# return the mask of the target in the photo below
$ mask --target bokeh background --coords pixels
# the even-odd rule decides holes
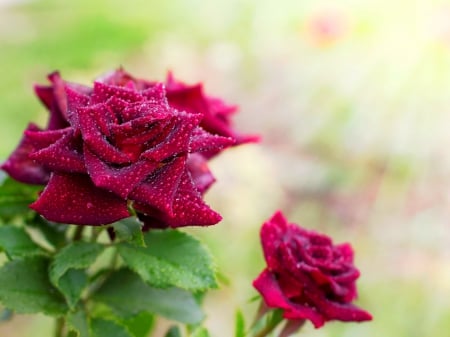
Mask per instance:
[[[333,1],[311,0],[174,0],[168,1],[130,0],[26,1],[0,0],[0,158],[6,158],[15,146],[29,120],[45,125],[46,113],[31,91],[33,83],[46,83],[45,75],[59,69],[65,79],[88,84],[98,75],[120,66],[140,77],[162,81],[167,71],[172,70],[178,78],[190,83],[203,82],[207,92],[240,105],[240,112],[235,118],[236,127],[243,132],[262,134],[263,140],[260,145],[248,145],[229,150],[210,164],[218,181],[207,195],[209,203],[225,217],[222,223],[214,227],[188,230],[204,240],[216,257],[221,273],[227,277],[220,290],[212,291],[206,300],[207,324],[213,336],[232,337],[234,310],[240,306],[250,322],[256,305],[248,300],[256,294],[250,284],[264,266],[258,235],[260,225],[277,209],[282,209],[291,221],[328,233],[338,242],[351,241],[356,251],[356,263],[361,271],[358,304],[373,313],[374,322],[362,324],[331,323],[318,331],[308,324],[300,335],[315,337],[334,336],[376,337],[385,336],[407,337],[422,336],[447,337],[450,330],[450,115],[450,2],[442,0],[347,0]],[[0,326],[0,337],[51,336],[52,321],[45,317],[24,315]]]

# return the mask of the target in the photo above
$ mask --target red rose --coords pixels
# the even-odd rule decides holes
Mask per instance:
[[[259,291],[268,307],[283,309],[285,318],[289,320],[300,320],[309,319],[317,329],[329,320],[354,321],[364,321],[373,319],[370,314],[350,303],[357,297],[356,280],[360,274],[353,264],[353,248],[348,244],[333,245],[332,240],[325,235],[304,229],[294,224],[290,224],[281,212],[277,212],[261,228],[261,239],[267,267],[252,284]]]
[[[203,115],[197,111],[178,110],[169,105],[163,83],[147,83],[144,89],[134,81],[125,79],[113,83],[104,79],[96,81],[92,88],[66,82],[55,73],[49,76],[52,86],[36,86],[36,93],[50,112],[50,120],[46,129],[42,130],[32,125],[26,130],[21,143],[2,167],[14,178],[25,183],[47,184],[39,199],[30,206],[50,221],[86,225],[97,225],[110,223],[129,216],[128,208],[132,207],[143,218],[156,219],[160,227],[175,227],[191,225],[213,225],[222,218],[204,203],[202,195],[214,180],[201,153],[212,151],[217,152],[235,142],[232,138],[223,137],[209,133],[200,126]],[[120,70],[113,74],[124,72]]]
[[[234,140],[234,145],[237,145],[250,142],[257,142],[260,136],[252,135],[242,135],[233,129],[231,118],[233,114],[237,112],[237,106],[227,104],[221,99],[205,94],[202,84],[189,85],[175,79],[172,73],[169,73],[166,80],[165,84],[168,102],[170,106],[179,110],[194,113],[199,113],[203,115],[200,125],[203,129],[212,134],[230,138]],[[136,78],[121,69],[105,76],[102,80],[106,83],[117,85],[122,85],[127,82],[131,81],[135,84],[137,88],[145,89],[156,84],[153,82]],[[202,154],[210,158],[220,152],[212,149],[206,153]]]

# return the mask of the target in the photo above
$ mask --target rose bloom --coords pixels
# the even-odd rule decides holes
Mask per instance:
[[[259,291],[268,307],[283,309],[283,316],[288,320],[301,322],[306,319],[310,320],[317,329],[329,320],[351,321],[365,321],[373,319],[370,314],[350,303],[357,297],[356,280],[360,274],[353,264],[353,250],[349,244],[334,245],[331,239],[325,235],[304,229],[288,222],[281,212],[276,212],[270,220],[263,224],[261,231],[261,240],[267,267],[252,284]]]
[[[210,208],[201,197],[215,180],[207,166],[207,160],[211,153],[216,154],[225,148],[242,142],[235,137],[230,125],[228,134],[212,133],[201,125],[207,112],[190,107],[188,100],[184,105],[170,105],[164,83],[145,81],[145,85],[120,69],[94,82],[93,88],[64,81],[57,72],[49,75],[51,86],[35,86],[35,92],[50,113],[48,125],[44,130],[33,124],[29,125],[19,145],[2,167],[13,178],[24,183],[47,185],[39,197],[30,207],[51,221],[83,225],[98,225],[111,223],[130,216],[129,209],[133,208],[146,227],[177,227],[191,225],[212,225],[221,220],[221,216]]]

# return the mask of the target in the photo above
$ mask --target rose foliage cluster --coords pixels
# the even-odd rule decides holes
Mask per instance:
[[[0,250],[8,261],[0,267],[0,301],[7,309],[4,318],[13,313],[44,313],[58,318],[54,337],[147,337],[154,327],[155,317],[160,316],[186,325],[189,337],[209,337],[208,331],[202,325],[201,299],[206,290],[217,287],[214,263],[207,249],[191,235],[175,229],[179,227],[215,225],[223,218],[202,199],[215,180],[207,163],[229,147],[259,141],[257,136],[239,134],[232,126],[232,117],[237,108],[205,93],[201,84],[191,85],[178,81],[170,72],[163,83],[136,78],[121,68],[96,79],[91,87],[66,81],[56,71],[48,76],[50,85],[35,85],[35,93],[50,114],[44,129],[32,123],[28,125],[18,146],[1,167],[13,179],[5,179],[0,186]],[[294,333],[308,320],[317,328],[332,320],[360,322],[372,319],[371,315],[353,304],[357,296],[356,281],[360,274],[353,262],[353,250],[349,244],[334,245],[330,237],[291,224],[279,210],[261,228],[261,241],[267,266],[252,283],[262,298],[260,311],[253,325],[246,330],[242,315],[237,315],[235,337],[264,337],[276,330],[281,322],[286,322],[278,336],[286,337]],[[175,326],[167,331],[166,337],[181,337],[179,327]]]

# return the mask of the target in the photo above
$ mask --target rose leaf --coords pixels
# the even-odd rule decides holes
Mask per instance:
[[[11,226],[2,226],[0,229],[0,250],[4,251],[10,259],[15,259],[34,256],[45,255],[46,253],[43,249],[34,242],[32,240],[26,231],[22,228]]]
[[[0,300],[4,306],[13,310],[19,313],[36,313],[41,312],[48,315],[57,316],[64,314],[67,309],[64,300],[57,290],[52,285],[48,277],[48,260],[41,258],[28,258],[28,259],[12,261],[5,264],[0,270]]]
[[[177,287],[188,290],[198,291],[217,287],[214,264],[211,256],[207,249],[195,238],[185,233],[175,230],[152,230],[144,235],[146,247],[138,247],[123,243],[118,245],[118,250],[126,265],[138,274],[144,281],[153,286],[158,288]]]
[[[150,286],[141,279],[138,275],[127,269],[122,269],[113,273],[109,278],[95,294],[93,300],[106,305],[112,309],[116,315],[125,318],[134,317],[134,315],[144,312],[152,313],[163,316],[169,319],[189,324],[195,324],[200,322],[204,316],[199,305],[192,294],[187,291],[177,288],[158,289]]]

